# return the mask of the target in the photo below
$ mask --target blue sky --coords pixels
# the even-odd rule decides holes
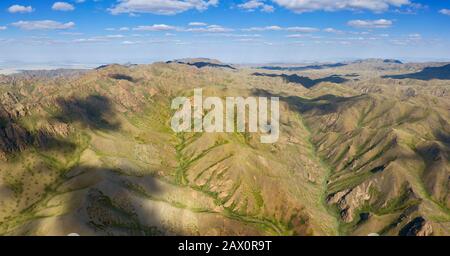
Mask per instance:
[[[92,64],[116,62],[122,63],[127,62],[143,63],[187,57],[207,57],[216,58],[226,62],[243,63],[325,61],[333,61],[372,57],[383,58],[396,58],[413,61],[450,60],[450,0],[421,1],[415,0],[239,0],[232,1],[218,0],[68,0],[62,2],[45,0],[1,0],[0,5],[0,65],[6,66],[10,63],[53,63],[66,64],[73,63]]]

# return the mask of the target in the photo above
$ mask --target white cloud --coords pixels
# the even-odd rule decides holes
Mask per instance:
[[[286,30],[292,32],[309,33],[315,32],[319,31],[319,29],[310,27],[289,27],[287,28],[286,29]]]
[[[30,13],[34,11],[34,8],[33,10],[32,6],[13,5],[8,8],[8,12],[13,13]]]
[[[260,27],[254,27],[242,29],[244,31],[285,31],[303,33],[311,33],[319,31],[319,29],[311,27],[297,27],[299,26],[294,27],[290,27],[284,28],[279,26],[273,25],[272,26]]]
[[[201,22],[191,22],[187,25],[192,26],[207,26],[207,23]]]
[[[217,0],[119,0],[119,3],[108,10],[113,14],[118,14],[127,13],[131,14],[142,13],[149,13],[163,15],[172,15],[193,9],[196,9],[200,11],[206,10],[208,7],[217,5],[219,1]]]
[[[127,27],[122,27],[117,30],[122,31],[128,31],[131,29]]]
[[[279,31],[283,30],[283,28],[279,26],[273,25],[274,26],[258,27],[254,27],[243,29],[243,31]]]
[[[140,43],[140,41],[124,41],[120,44],[127,45],[134,45]]]
[[[73,40],[73,42],[78,43],[94,43],[103,42],[107,42],[108,40],[104,38],[79,38],[81,39],[77,39]]]
[[[2,30],[6,30],[8,28],[5,26],[0,26],[0,32]]]
[[[223,37],[232,38],[259,38],[263,37],[259,34],[246,34],[228,33],[213,33],[209,34],[205,34],[205,36]]]
[[[417,3],[410,3],[410,4],[405,7],[407,8],[397,9],[395,11],[396,13],[405,14],[417,14],[420,10],[424,10],[429,8],[428,6],[423,4]]]
[[[60,30],[73,28],[76,24],[74,22],[62,23],[56,21],[50,20],[41,20],[37,21],[20,21],[10,24],[21,29],[26,30]]]
[[[155,40],[150,40],[145,42],[145,43],[154,44],[160,44],[175,43],[179,43],[182,41],[174,39],[168,40],[170,39],[157,39]]]
[[[421,34],[415,33],[414,34],[410,34],[406,36],[402,36],[391,40],[389,40],[389,42],[395,45],[403,45],[401,46],[408,45],[416,45],[424,43],[425,42],[430,43],[432,42],[428,40],[424,40],[424,39]]]
[[[345,33],[343,31],[332,28],[327,28],[323,30],[324,32],[337,34],[341,34]]]
[[[83,33],[79,32],[61,32],[58,34],[72,36],[76,36],[83,35]]]
[[[223,34],[221,35],[227,37],[242,38],[258,38],[263,37],[259,34]]]
[[[81,38],[73,40],[73,42],[78,43],[102,43],[116,41],[116,40],[125,38],[125,36],[120,34],[111,34],[113,35],[97,36],[96,36],[88,38]]]
[[[238,8],[249,11],[254,11],[258,9],[264,12],[272,12],[274,11],[274,7],[270,5],[264,3],[264,1],[260,0],[250,0],[238,5]]]
[[[352,31],[348,33],[351,33],[349,34],[356,35],[369,35],[370,33],[371,32],[365,31],[360,31],[362,32],[356,31]]]
[[[153,24],[155,25],[145,26],[140,26],[133,28],[133,30],[138,31],[163,31],[176,30],[176,27],[164,24]]]
[[[210,26],[199,28],[190,28],[185,30],[185,31],[190,32],[209,33],[223,33],[235,31],[233,29],[227,28],[217,25],[210,25]]]
[[[76,8],[73,5],[66,2],[55,2],[52,6],[52,10],[59,11],[72,11]]]
[[[422,39],[422,35],[417,33],[413,34],[408,35],[408,38],[411,40],[420,40]]]
[[[269,13],[274,12],[275,8],[273,6],[269,5],[264,5],[261,10],[261,11]]]
[[[117,34],[113,35],[106,35],[105,38],[115,39],[118,38],[124,38],[125,36],[120,34]]]
[[[450,9],[442,9],[438,12],[445,15],[450,15]]]
[[[286,36],[288,38],[302,38],[306,36],[303,34],[291,34]]]
[[[254,10],[260,8],[260,7],[265,4],[261,1],[257,0],[252,0],[248,1],[238,5],[239,8],[249,10]]]
[[[390,40],[391,43],[395,45],[403,46],[408,44],[409,43],[404,40],[392,39],[394,40]]]
[[[388,28],[392,26],[393,22],[390,20],[382,19],[378,19],[380,20],[352,20],[347,23],[349,26],[357,28]]]
[[[232,41],[239,42],[245,42],[243,43],[250,42],[261,42],[261,40],[260,39],[252,38],[239,38]]]
[[[287,38],[300,38],[317,39],[321,39],[324,37],[322,36],[314,36],[310,34],[306,34],[302,33],[303,34],[291,34],[284,36]]]
[[[281,6],[291,10],[298,13],[317,11],[322,10],[326,11],[349,10],[368,10],[376,12],[387,11],[391,6],[395,7],[399,7],[412,4],[410,0],[272,0],[276,3]]]

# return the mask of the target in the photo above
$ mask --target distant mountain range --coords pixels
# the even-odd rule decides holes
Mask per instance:
[[[295,66],[265,66],[257,67],[258,69],[262,69],[280,71],[296,71],[315,70],[319,70],[331,68],[337,68],[342,67],[353,64],[404,64],[401,61],[393,59],[363,59],[365,60],[360,60],[348,62],[329,63],[323,64],[322,64]]]
[[[438,67],[427,67],[425,68],[421,71],[413,73],[408,74],[394,75],[383,76],[383,78],[402,79],[409,79],[426,80],[439,79],[446,80],[450,80],[450,64]]]
[[[318,70],[322,69],[340,67],[345,66],[348,64],[340,63],[336,63],[332,64],[324,64],[310,65],[298,67],[294,66],[292,67],[272,66],[266,66],[258,67],[258,69],[274,70],[279,71],[295,71],[314,70]]]

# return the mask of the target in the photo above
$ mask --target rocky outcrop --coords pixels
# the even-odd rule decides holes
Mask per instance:
[[[1,150],[4,157],[7,153],[24,150],[29,143],[31,142],[30,135],[25,129],[14,123],[8,123],[0,129],[0,152]]]
[[[25,115],[27,111],[27,108],[19,102],[19,99],[13,94],[9,92],[7,92],[0,96],[0,103],[1,101],[0,110],[0,118],[17,118]]]
[[[400,236],[428,236],[432,235],[433,231],[432,225],[426,220],[422,217],[417,217],[402,228],[399,233]]]
[[[28,147],[33,145],[36,146],[45,146],[56,137],[60,136],[64,137],[68,135],[70,131],[70,125],[56,121],[50,122],[45,122],[32,131],[23,126],[18,120],[21,118],[26,116],[29,108],[21,104],[16,96],[9,92],[7,92],[0,96],[2,103],[0,106],[0,159],[4,161],[8,159],[7,155],[16,152],[24,151]]]
[[[354,188],[341,191],[329,196],[327,200],[328,204],[336,204],[340,210],[343,221],[347,223],[351,223],[354,219],[355,211],[360,207],[367,201],[371,199],[370,193],[370,189],[372,184],[373,183],[369,181],[358,186]]]

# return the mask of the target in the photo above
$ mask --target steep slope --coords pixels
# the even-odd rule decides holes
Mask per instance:
[[[336,96],[330,95],[320,96],[312,100],[290,99],[291,105],[295,105],[304,116],[307,123],[313,131],[313,142],[318,147],[320,155],[329,163],[333,171],[329,181],[328,190],[329,196],[327,200],[329,204],[335,205],[345,223],[342,227],[348,232],[360,232],[368,227],[375,232],[392,235],[401,234],[399,228],[418,217],[425,219],[421,228],[428,228],[427,234],[447,234],[449,225],[450,185],[447,178],[450,176],[448,135],[450,131],[448,109],[449,109],[448,98],[431,97],[430,95],[418,95],[408,98],[391,95],[365,94],[357,96]]]
[[[425,81],[403,84],[390,79],[362,78],[344,83],[322,82],[309,89],[278,78],[252,75],[253,70],[201,69],[187,65],[158,63],[151,65],[109,65],[78,76],[58,76],[54,78],[4,77],[0,86],[0,234],[9,235],[63,235],[74,232],[84,235],[336,235],[379,233],[383,235],[449,235],[450,226],[449,165],[450,125],[448,84],[439,82],[424,85]],[[280,140],[274,144],[259,144],[259,134],[243,133],[175,133],[170,129],[171,99],[180,96],[191,97],[196,87],[204,88],[204,96],[280,96]]]
[[[2,148],[4,158],[1,165],[2,208],[0,230],[1,234],[54,234],[61,235],[69,233],[92,234],[156,235],[161,234],[219,235],[230,234],[245,235],[282,234],[314,235],[337,235],[337,221],[328,211],[324,203],[326,169],[316,157],[298,113],[292,112],[283,117],[283,134],[279,144],[268,146],[259,145],[259,136],[246,134],[174,134],[170,128],[170,99],[176,96],[193,94],[194,85],[206,85],[204,94],[251,96],[252,90],[241,85],[249,78],[218,70],[201,71],[194,68],[175,65],[158,64],[150,66],[126,67],[115,65],[91,72],[76,79],[65,80],[64,84],[42,83],[32,86],[28,83],[10,89],[5,95],[14,95],[11,104],[4,104],[14,109],[26,109],[14,116],[10,109],[2,128],[6,135],[1,138],[4,142],[14,141],[13,146]],[[50,143],[38,143],[35,139],[45,127],[55,132],[48,133]]]

